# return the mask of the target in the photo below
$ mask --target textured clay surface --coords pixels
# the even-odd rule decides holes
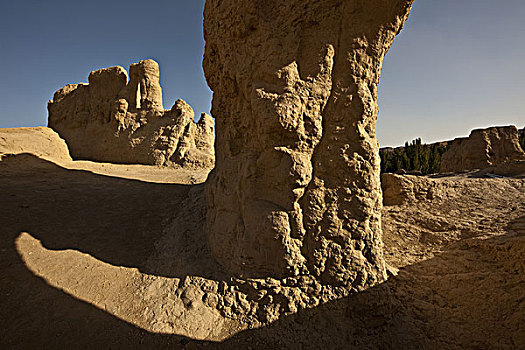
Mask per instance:
[[[196,167],[212,168],[214,161],[214,143],[213,118],[203,113],[198,123],[194,123],[194,113],[190,106],[182,100],[178,100],[170,110],[164,110],[162,104],[162,91],[159,82],[159,66],[154,60],[145,60],[130,66],[130,78],[122,67],[112,67],[91,72],[89,76],[89,84],[75,84],[67,85],[56,92],[52,101],[48,103],[49,119],[49,126],[67,141],[72,158],[106,162],[171,166]]]
[[[324,1],[273,0],[269,1],[207,0],[204,27],[206,46],[203,65],[208,82],[214,92],[212,112],[217,123],[216,166],[207,184],[208,207],[207,222],[210,246],[215,257],[227,270],[242,278],[258,278],[269,276],[279,280],[297,276],[334,289],[329,294],[336,296],[369,287],[386,278],[380,227],[381,198],[378,149],[375,128],[378,113],[377,92],[383,58],[408,17],[412,0]]]
[[[53,161],[59,164],[68,163],[72,161],[66,144],[55,131],[49,128],[43,127],[29,127],[25,128],[12,128],[0,129],[0,158],[10,155],[23,154],[29,154],[47,160]]]
[[[503,127],[494,127],[483,129],[473,130],[468,138],[458,138],[453,141],[448,151],[442,155],[441,172],[457,172],[467,170],[480,169],[518,162],[518,164],[525,161],[525,153],[520,147],[518,129],[514,126],[507,126]],[[523,164],[520,168],[525,168]]]
[[[203,183],[208,171],[76,161],[64,166],[36,157],[37,150],[28,146],[23,153],[0,158],[0,327],[0,349],[36,349],[40,348],[73,349],[260,349],[525,349],[525,311],[523,281],[525,263],[525,180],[513,178],[472,178],[470,174],[437,177],[403,176],[392,175],[398,184],[392,192],[385,183],[385,192],[402,197],[400,205],[385,205],[382,220],[385,257],[391,276],[386,282],[338,300],[330,300],[329,290],[311,278],[287,278],[282,284],[276,279],[240,280],[232,276],[211,258],[204,229],[207,207]],[[30,144],[38,145],[37,135],[26,130],[18,130]],[[305,304],[314,307],[297,310]]]

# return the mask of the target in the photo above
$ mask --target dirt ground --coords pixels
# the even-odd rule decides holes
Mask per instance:
[[[433,194],[384,208],[383,222],[385,253],[392,274],[388,281],[364,292],[311,309],[300,310],[265,326],[244,323],[238,319],[226,317],[209,305],[214,285],[225,286],[232,279],[209,256],[204,233],[205,201],[203,190],[206,172],[160,169],[155,167],[102,164],[87,162],[53,161],[34,154],[23,153],[4,157],[0,160],[0,349],[70,348],[81,349],[163,348],[318,349],[525,349],[525,180],[508,178],[475,178],[468,174],[430,179],[407,178],[433,188]]]

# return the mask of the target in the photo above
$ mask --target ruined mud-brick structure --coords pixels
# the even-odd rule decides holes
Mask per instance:
[[[481,169],[516,162],[525,162],[525,153],[521,148],[519,141],[519,134],[518,130],[514,125],[499,127],[492,127],[484,129],[473,130],[468,138],[458,138],[451,142],[450,147],[442,156],[441,168],[441,172],[458,172],[466,170]]]
[[[207,80],[214,93],[212,113],[216,119],[216,166],[207,183],[208,207],[207,227],[210,245],[215,258],[233,274],[242,278],[273,278],[296,282],[307,276],[319,282],[314,289],[329,286],[336,295],[364,289],[386,278],[380,226],[381,198],[378,146],[375,129],[378,114],[377,91],[383,59],[408,16],[413,0],[267,0],[207,0],[205,10],[205,54],[203,63]]]
[[[170,110],[163,110],[161,87],[159,81],[159,65],[150,59],[131,65],[128,76],[124,68],[118,66],[94,71],[89,76],[89,84],[70,84],[58,90],[48,105],[49,117],[48,124],[67,142],[71,156],[75,159],[81,159],[117,163],[143,164],[165,166],[202,167],[211,168],[214,163],[214,123],[211,117],[203,113],[199,121],[195,124],[193,110],[184,100],[178,100]]]

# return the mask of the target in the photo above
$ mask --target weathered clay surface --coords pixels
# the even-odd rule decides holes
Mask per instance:
[[[30,154],[42,159],[52,161],[58,164],[66,164],[72,161],[66,143],[60,138],[58,134],[49,128],[43,127],[26,127],[24,128],[12,128],[0,129],[0,161],[3,156],[23,154]]]
[[[426,177],[406,175],[400,175],[387,173],[383,173],[381,176],[381,184],[383,192],[383,204],[387,206],[392,205],[400,205],[412,202],[418,200],[432,199],[436,196],[434,183]]]
[[[375,132],[378,111],[377,92],[383,58],[410,12],[412,0],[388,0],[356,1],[327,0],[321,1],[276,0],[267,1],[207,0],[205,11],[205,30],[206,47],[203,65],[208,82],[214,92],[213,113],[217,123],[217,164],[207,184],[209,243],[215,258],[231,272],[242,277],[270,277],[281,279],[292,276],[306,276],[343,293],[368,287],[386,278],[382,249],[380,221],[381,201],[378,148]]]
[[[123,67],[113,67],[94,71],[89,76],[89,84],[79,84],[67,85],[56,92],[52,101],[48,103],[49,117],[49,125],[67,141],[72,158],[118,163],[131,163],[170,166],[183,166],[212,167],[214,163],[214,146],[213,118],[203,113],[199,122],[194,123],[194,113],[190,106],[182,100],[178,100],[170,110],[164,110],[162,104],[162,91],[159,82],[159,66],[154,60],[145,60],[130,66],[130,79]]]
[[[399,268],[399,274],[380,285],[332,302],[330,289],[311,276],[290,277],[283,281],[269,278],[254,280],[232,278],[209,254],[205,235],[206,201],[203,185],[191,186],[188,170],[132,165],[111,166],[89,162],[71,162],[67,169],[25,154],[0,159],[0,270],[1,286],[0,349],[42,348],[42,344],[53,344],[60,348],[116,348],[255,349],[525,349],[525,306],[523,302],[523,279],[525,269],[525,180],[508,178],[472,179],[465,174],[437,178],[402,176],[417,192],[402,205],[384,206],[382,218],[385,259],[393,273]],[[25,153],[39,154],[41,136],[24,132]],[[432,199],[417,194],[426,187],[432,189]],[[19,133],[11,141],[8,134],[0,135],[11,145],[21,138]],[[206,170],[200,169],[191,173],[202,173],[199,182],[206,178]],[[40,169],[40,163],[50,163]],[[56,334],[76,334],[71,337]]]
[[[483,129],[473,130],[468,138],[457,138],[452,142],[449,150],[442,155],[441,172],[456,172],[465,170],[482,169],[518,161],[525,161],[525,153],[520,147],[518,129],[514,126],[507,126],[503,127],[494,127]]]

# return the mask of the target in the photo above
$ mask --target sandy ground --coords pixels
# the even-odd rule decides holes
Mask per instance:
[[[383,218],[385,253],[393,274],[388,281],[365,292],[286,316],[269,325],[253,325],[225,316],[209,305],[213,288],[228,284],[230,277],[209,256],[204,233],[205,201],[202,183],[207,176],[206,172],[161,169],[153,167],[74,162],[62,157],[18,150],[17,155],[1,156],[0,165],[0,349],[59,348],[116,348],[216,348],[269,349],[273,348],[440,349],[525,349],[525,179],[477,179],[464,175],[422,180],[434,188],[433,196],[416,199],[405,204],[385,207]]]

